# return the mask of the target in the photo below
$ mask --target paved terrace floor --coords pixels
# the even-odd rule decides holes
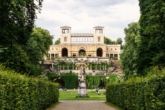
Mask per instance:
[[[59,101],[59,103],[50,109],[47,110],[119,110],[119,109],[112,107],[109,105],[104,102],[106,101],[86,101],[80,100],[82,101]]]

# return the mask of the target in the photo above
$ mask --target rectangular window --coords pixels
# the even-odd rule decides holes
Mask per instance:
[[[67,34],[67,30],[65,30],[65,34]]]
[[[62,33],[63,34],[65,34],[65,30],[63,28]]]
[[[99,29],[96,29],[96,34],[99,34]]]
[[[98,37],[98,42],[100,42],[100,37]]]
[[[94,42],[93,35],[91,39],[93,43],[93,40]]]
[[[82,37],[80,37],[80,43],[82,41]]]
[[[64,37],[64,42],[67,42],[67,37]]]
[[[67,30],[66,28],[64,31],[64,34],[68,34],[69,32],[68,28]]]
[[[76,36],[74,41],[77,42],[77,38]]]
[[[88,35],[87,41],[90,42],[90,37]]]
[[[71,42],[73,42],[73,37],[71,37]]]
[[[82,40],[84,43],[85,39],[85,38],[84,35]]]
[[[110,58],[112,59],[113,58],[113,54],[110,54]]]

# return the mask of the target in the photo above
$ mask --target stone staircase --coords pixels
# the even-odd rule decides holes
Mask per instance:
[[[113,72],[115,72],[121,74],[122,72],[122,71],[120,67],[120,60],[112,60],[112,63],[114,67],[115,68]]]
[[[121,81],[125,80],[124,79],[124,74],[122,74],[122,71],[120,67],[120,60],[112,60],[113,67],[111,68],[111,72],[109,73],[116,74],[117,74]]]

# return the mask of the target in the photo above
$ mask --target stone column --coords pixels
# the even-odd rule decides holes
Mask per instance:
[[[59,53],[59,57],[61,57],[61,50]]]
[[[118,54],[118,60],[120,60],[120,54]]]
[[[68,57],[72,56],[71,55],[71,52],[68,52]]]

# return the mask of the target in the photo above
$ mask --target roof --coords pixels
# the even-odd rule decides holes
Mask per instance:
[[[105,28],[101,26],[100,26],[96,26],[93,28]]]
[[[93,33],[72,33],[71,36],[93,36]]]
[[[62,26],[59,28],[70,28],[72,27],[66,26]]]

